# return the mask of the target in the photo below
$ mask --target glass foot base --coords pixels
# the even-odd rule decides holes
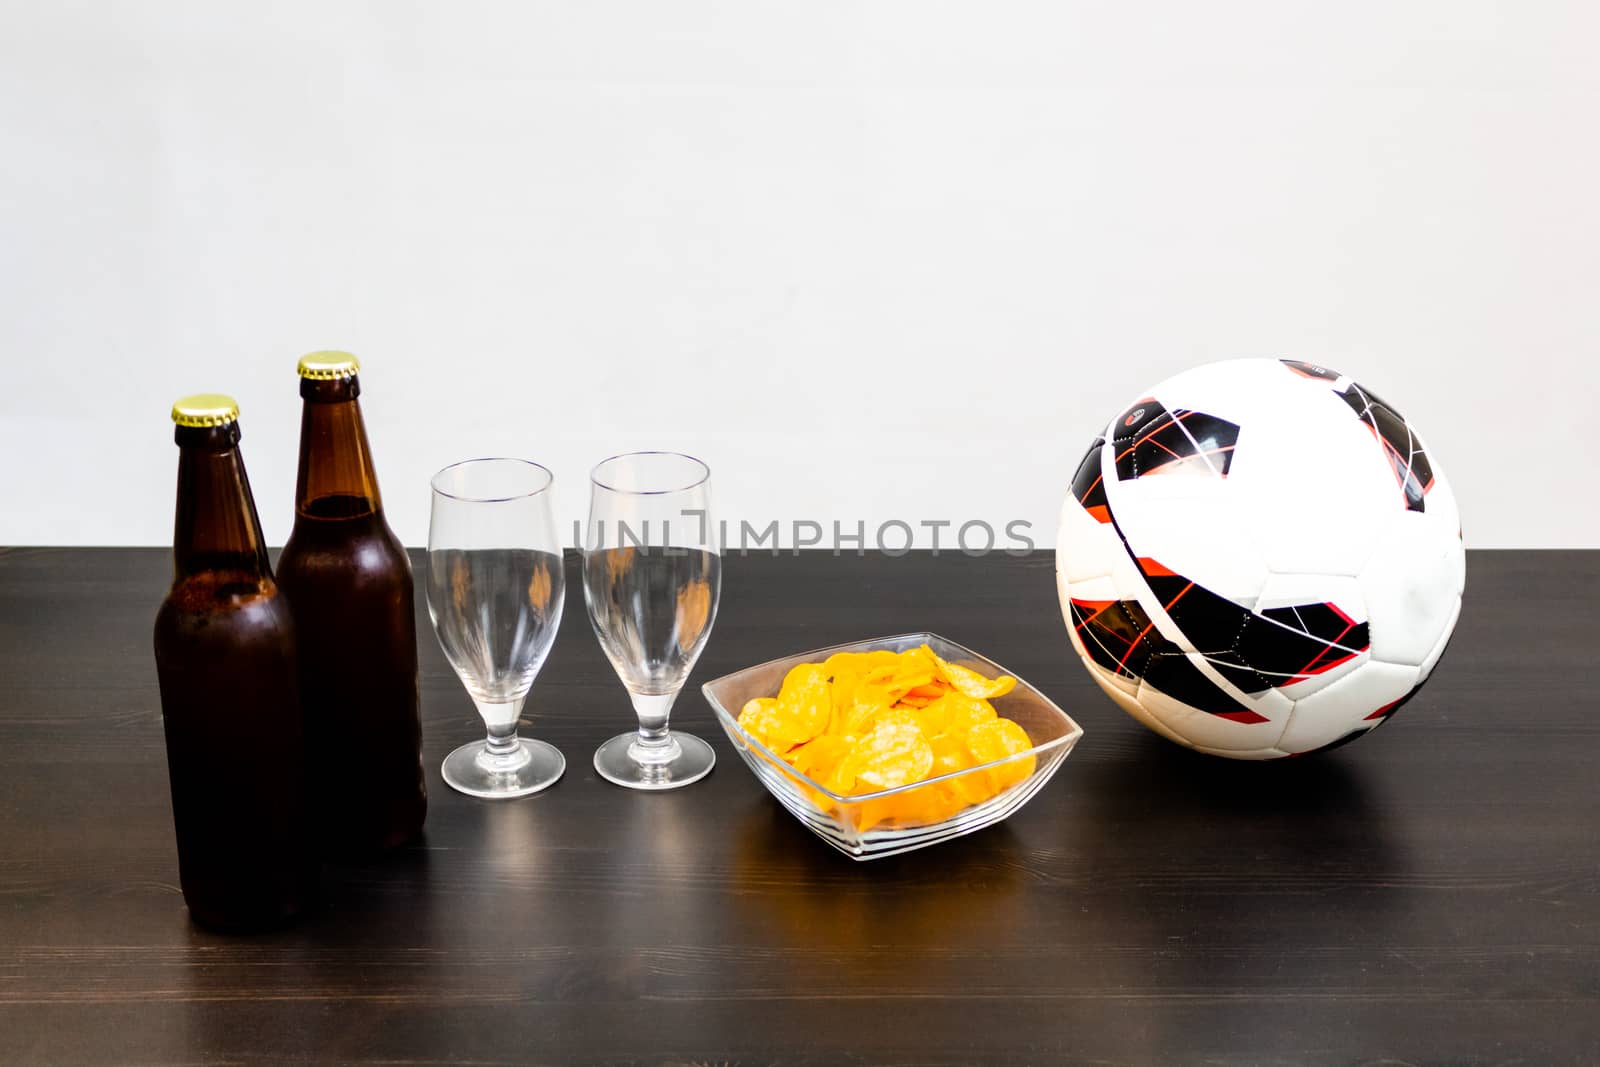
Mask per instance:
[[[517,744],[524,759],[513,753],[508,757],[491,757],[486,752],[486,742],[478,741],[461,746],[446,756],[441,768],[444,781],[455,790],[471,796],[493,799],[522,797],[538,792],[554,784],[564,773],[566,762],[559,750],[543,741],[519,738]]]
[[[669,735],[678,750],[670,759],[657,763],[640,763],[631,752],[638,739],[637,731],[613,737],[598,748],[594,756],[594,767],[601,777],[619,786],[642,790],[664,790],[682,787],[704,778],[715,766],[715,752],[708,743],[690,734],[674,731]]]

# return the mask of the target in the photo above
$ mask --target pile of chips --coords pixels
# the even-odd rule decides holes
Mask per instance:
[[[1008,694],[1017,682],[1010,676],[992,678],[944,660],[925,645],[903,652],[836,653],[823,662],[797,665],[788,673],[776,698],[752,698],[739,713],[739,725],[792,767],[839,796],[850,796],[896,788],[995,761],[1030,749],[1033,743],[1017,722],[999,717],[989,700]],[[849,806],[848,814],[859,832],[885,822],[908,826],[941,821],[1031,776],[1035,761],[1030,755],[992,768]],[[809,789],[810,799],[825,813],[835,805],[824,793]]]

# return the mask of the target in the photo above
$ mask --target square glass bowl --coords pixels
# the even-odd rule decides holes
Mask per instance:
[[[1084,732],[1061,708],[1023,679],[976,652],[933,634],[924,632],[874,639],[806,652],[771,661],[707,682],[702,689],[726,734],[747,765],[778,802],[826,842],[858,861],[879,858],[932,845],[998,823],[1020,808],[1047,783]],[[904,651],[926,644],[941,658],[992,677],[1010,673],[1018,682],[1010,694],[990,700],[999,715],[1016,721],[1026,732],[1034,747],[1009,757],[896,788],[846,796],[833,792],[791,766],[738,724],[738,713],[751,698],[776,696],[789,669],[802,663],[819,662],[837,652]],[[905,797],[923,789],[954,784],[970,776],[980,776],[1032,758],[1033,771],[991,798],[935,822],[878,817],[888,799]],[[909,808],[916,805],[897,800],[894,806]]]

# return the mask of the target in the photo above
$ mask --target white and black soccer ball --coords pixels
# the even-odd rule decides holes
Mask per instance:
[[[1457,502],[1436,459],[1394,408],[1335,370],[1295,361],[1254,359],[1207,364],[1166,380],[1117,416],[1084,455],[1062,509],[1056,565],[1060,600],[1073,645],[1102,689],[1135,719],[1173,741],[1215,755],[1257,760],[1303,754],[1347,742],[1383,724],[1417,691],[1440,660],[1459,615],[1465,568]]]

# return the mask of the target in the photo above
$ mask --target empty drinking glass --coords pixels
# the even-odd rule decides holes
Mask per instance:
[[[558,781],[566,766],[561,752],[545,742],[517,737],[517,722],[526,697],[547,656],[559,627],[565,595],[562,550],[551,507],[552,474],[539,464],[517,459],[473,459],[444,468],[432,478],[432,505],[427,556],[427,595],[430,617],[445,655],[463,682],[487,728],[487,739],[461,746],[447,756],[441,768],[445,782],[462,793],[487,798],[521,797],[541,790]]]
[[[600,463],[591,474],[591,504],[583,547],[585,602],[600,644],[630,694],[638,720],[638,730],[614,737],[595,751],[596,772],[613,783],[631,788],[657,790],[684,786],[705,776],[715,764],[714,750],[702,739],[667,728],[671,707],[706,642],[716,614],[720,592],[720,547],[709,501],[709,468],[696,458],[669,452],[641,452],[615,456]]]

